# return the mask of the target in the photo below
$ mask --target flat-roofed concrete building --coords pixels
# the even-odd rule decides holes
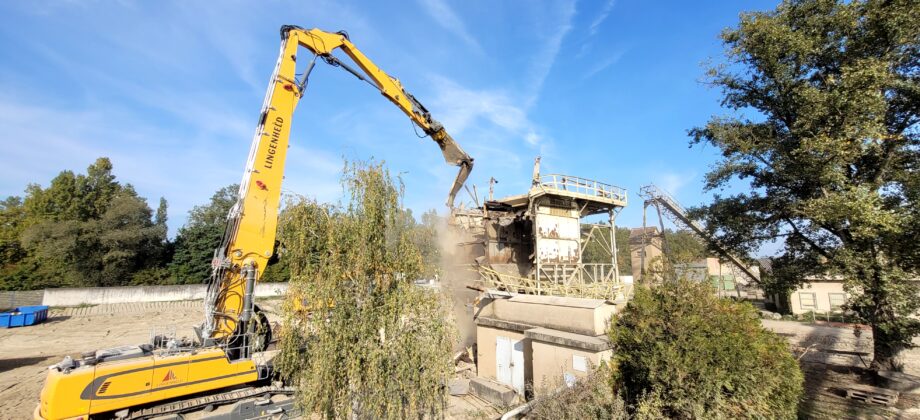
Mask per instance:
[[[516,295],[509,298],[497,298],[481,306],[476,318],[477,332],[477,368],[479,377],[510,387],[523,397],[530,389],[538,396],[545,388],[554,388],[564,383],[586,376],[591,369],[611,359],[612,349],[606,333],[610,319],[617,309],[617,305],[605,300],[567,297],[524,295]]]

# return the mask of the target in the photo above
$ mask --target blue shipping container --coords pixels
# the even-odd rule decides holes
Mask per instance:
[[[10,312],[0,313],[0,328],[6,328],[26,326],[37,324],[47,320],[49,306],[39,305],[41,306],[25,306],[16,308]]]

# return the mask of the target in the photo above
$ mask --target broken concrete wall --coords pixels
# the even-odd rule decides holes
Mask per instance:
[[[576,210],[568,207],[560,207],[548,205],[538,205],[535,218],[537,229],[537,257],[540,264],[576,264],[581,262],[580,242],[581,238],[580,216]]]
[[[485,261],[495,270],[508,275],[520,277],[527,277],[531,275],[533,263],[532,259],[534,246],[532,236],[532,221],[514,212],[507,212],[489,211],[487,216],[482,220],[485,227]]]

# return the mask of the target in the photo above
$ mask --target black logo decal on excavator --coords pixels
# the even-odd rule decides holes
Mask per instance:
[[[275,157],[279,144],[280,135],[284,125],[284,121],[283,117],[277,116],[272,124],[270,140],[265,158],[264,165],[265,169],[272,169]]]

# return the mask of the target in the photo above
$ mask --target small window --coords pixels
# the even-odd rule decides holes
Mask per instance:
[[[817,309],[815,293],[804,292],[800,292],[799,295],[800,305],[802,309]]]
[[[829,298],[830,306],[831,310],[841,310],[842,306],[846,303],[847,298],[845,293],[829,293]]]
[[[709,280],[714,288],[721,291],[735,291],[735,285],[734,276],[730,275],[724,275],[720,276],[716,275],[710,275]]]

